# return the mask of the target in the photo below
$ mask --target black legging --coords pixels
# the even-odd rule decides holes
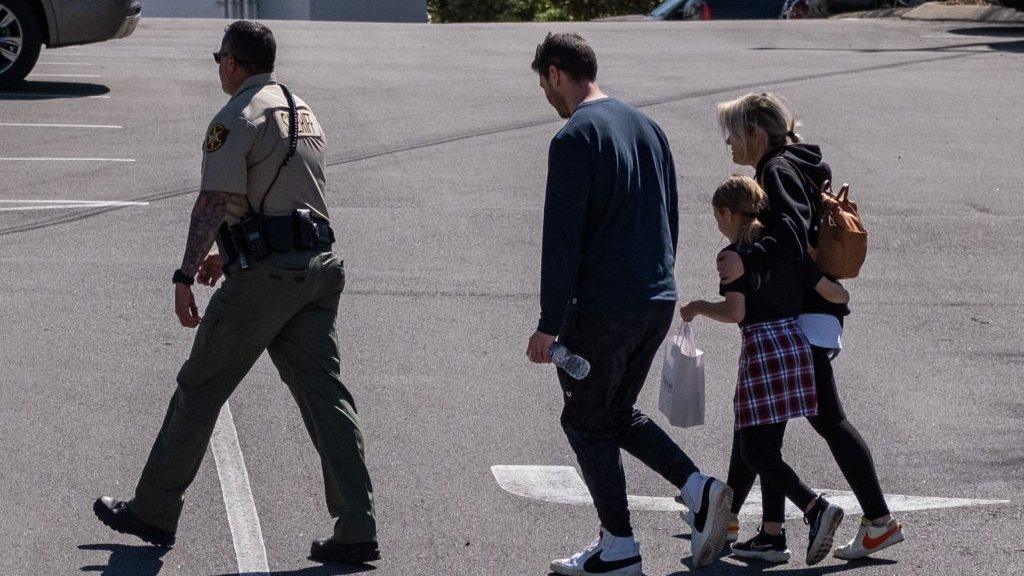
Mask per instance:
[[[879,483],[870,450],[855,427],[847,420],[839,398],[829,356],[831,350],[812,346],[819,411],[818,416],[808,418],[809,423],[820,436],[825,439],[835,460],[855,495],[866,517],[871,521],[890,514]],[[784,495],[776,490],[762,478],[762,494],[763,520],[767,522],[781,522],[784,517]],[[734,512],[738,512],[743,500],[734,496]]]
[[[792,469],[783,461],[781,451],[787,422],[781,423],[747,427],[734,432],[731,460],[727,482],[733,490],[733,513],[738,513],[750,490],[757,475],[761,475],[762,487],[771,486],[774,494],[785,495],[803,511],[818,496],[800,480]],[[764,521],[769,522],[782,522],[784,518],[784,500],[780,500],[777,510],[768,511],[766,507]]]

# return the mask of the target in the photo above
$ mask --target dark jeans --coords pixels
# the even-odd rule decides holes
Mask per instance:
[[[847,420],[839,398],[829,355],[830,350],[812,346],[819,411],[818,416],[808,418],[809,423],[820,436],[826,440],[834,459],[848,482],[867,518],[873,520],[889,515],[889,511],[877,477],[875,465],[868,447],[855,427]],[[782,509],[784,503],[782,494],[764,486],[762,481],[763,507],[766,521],[774,521],[767,516],[769,510]]]
[[[746,427],[734,432],[731,459],[727,483],[733,490],[733,512],[738,513],[752,487],[756,476],[761,476],[763,494],[770,490],[781,497],[763,505],[763,522],[784,522],[784,497],[788,497],[803,511],[818,496],[805,485],[783,460],[781,451],[787,422]]]
[[[625,479],[620,450],[625,450],[680,489],[696,468],[692,461],[659,426],[634,407],[652,364],[670,328],[675,312],[675,303],[659,303],[646,309],[612,313],[576,311],[559,339],[568,349],[591,362],[591,372],[583,381],[576,381],[559,369],[558,374],[565,400],[561,422],[570,444],[576,454],[583,478],[590,492],[603,528],[615,536],[632,536],[628,509]]]

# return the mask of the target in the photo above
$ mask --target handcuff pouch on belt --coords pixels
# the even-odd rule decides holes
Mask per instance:
[[[281,172],[296,152],[298,140],[298,115],[294,99],[285,85],[279,85],[289,105],[289,150],[262,199],[257,212],[246,194],[248,211],[238,224],[230,226],[223,222],[218,232],[218,244],[226,266],[238,261],[241,270],[249,269],[253,262],[267,257],[272,251],[285,252],[294,249],[329,249],[334,240],[334,233],[328,221],[313,217],[309,209],[297,209],[290,216],[274,217],[264,217],[264,205]]]

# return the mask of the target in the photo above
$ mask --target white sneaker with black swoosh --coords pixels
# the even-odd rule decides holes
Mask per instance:
[[[583,550],[569,558],[551,561],[550,570],[555,573],[566,576],[642,576],[642,563],[639,551],[639,545],[633,537],[617,537],[610,534],[602,528],[597,539]]]
[[[677,499],[693,512],[691,528],[691,545],[694,567],[701,567],[712,563],[725,545],[731,518],[732,490],[723,481],[698,473],[693,473],[681,491]]]
[[[737,515],[730,512],[728,516],[728,521],[726,535],[726,539],[727,545],[738,541],[740,529],[740,524]],[[692,531],[694,520],[694,513],[689,508],[679,512],[682,520]],[[680,499],[677,496],[677,501]]]

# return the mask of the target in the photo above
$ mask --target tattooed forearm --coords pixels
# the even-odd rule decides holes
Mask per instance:
[[[199,194],[191,214],[191,220],[185,252],[182,262],[181,269],[184,273],[190,276],[195,274],[201,261],[209,252],[216,238],[217,231],[225,216],[228,193],[216,191],[203,191]]]

